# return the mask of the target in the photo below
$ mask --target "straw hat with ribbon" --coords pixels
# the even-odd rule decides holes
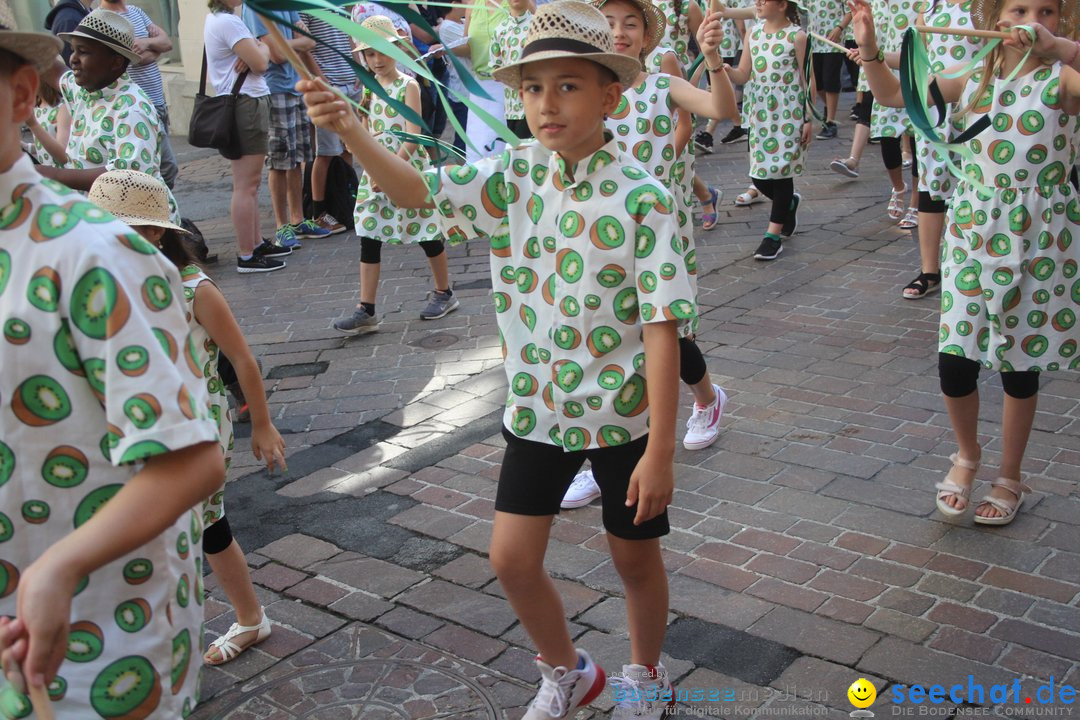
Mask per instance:
[[[562,58],[580,58],[594,62],[610,69],[624,87],[632,86],[643,68],[639,59],[614,53],[612,34],[607,20],[601,12],[592,5],[576,0],[555,0],[541,6],[533,19],[525,39],[519,62],[493,69],[492,74],[495,79],[513,88],[520,87],[522,65],[539,61]]]
[[[1000,12],[1004,4],[1004,0],[973,0],[971,4],[970,13],[974,28],[996,30]],[[1080,0],[1060,0],[1060,17],[1057,35],[1064,37],[1075,37],[1080,28]]]
[[[187,233],[184,229],[170,221],[170,209],[168,192],[164,183],[145,173],[131,170],[114,170],[103,173],[95,180],[88,194],[89,200],[130,226],[155,226]]]
[[[361,27],[384,37],[387,41],[395,43],[400,42],[402,39],[392,21],[389,17],[382,15],[374,15],[367,18],[361,23]],[[357,40],[357,49],[361,51],[372,48],[370,44]]]
[[[134,31],[130,22],[123,16],[115,12],[98,8],[87,15],[72,32],[60,33],[59,37],[68,43],[73,38],[84,38],[99,42],[132,62],[138,62],[142,59],[134,50]]]
[[[49,69],[62,48],[62,42],[57,38],[49,34],[32,32],[19,32],[13,12],[7,0],[0,0],[0,48],[24,59],[35,66],[40,73]]]
[[[642,57],[646,57],[659,46],[664,37],[667,22],[664,15],[652,0],[624,0],[639,9],[643,17],[646,33],[642,50]],[[612,0],[593,0],[592,4],[603,12],[603,7]]]

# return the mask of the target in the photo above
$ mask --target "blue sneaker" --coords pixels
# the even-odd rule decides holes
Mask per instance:
[[[316,220],[310,219],[304,219],[299,223],[292,226],[297,237],[302,238],[323,238],[331,235],[331,231],[327,228],[321,226]]]
[[[294,226],[287,224],[278,228],[275,233],[275,244],[291,250],[300,249],[302,246],[295,231]]]

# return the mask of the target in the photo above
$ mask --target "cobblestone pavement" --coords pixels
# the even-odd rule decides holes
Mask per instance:
[[[883,215],[887,188],[873,147],[864,159],[864,180],[844,180],[823,169],[829,158],[846,155],[850,126],[838,140],[814,143],[809,172],[797,185],[804,198],[799,233],[772,264],[749,260],[767,220],[767,206],[736,208],[729,201],[745,187],[745,147],[722,147],[697,161],[703,176],[728,192],[717,229],[699,236],[701,343],[714,377],[730,395],[720,441],[706,451],[679,451],[671,534],[664,542],[673,595],[665,662],[684,690],[727,689],[733,700],[680,706],[680,713],[847,713],[847,686],[862,675],[882,689],[897,684],[1021,682],[1021,699],[1045,681],[1080,686],[1080,388],[1072,375],[1047,373],[1025,467],[1034,493],[1013,525],[995,530],[948,522],[934,512],[932,484],[945,473],[953,446],[936,383],[936,301],[904,301],[898,292],[918,267],[915,243]],[[504,390],[484,245],[451,248],[450,265],[462,309],[438,322],[417,319],[431,280],[419,248],[387,248],[379,297],[380,333],[344,339],[328,326],[355,303],[357,242],[349,236],[306,242],[280,273],[237,276],[227,216],[228,168],[218,157],[181,147],[181,202],[222,258],[210,271],[227,295],[266,371],[272,413],[288,444],[289,472],[271,476],[260,470],[239,437],[228,494],[229,515],[275,629],[269,641],[222,668],[206,671],[198,718],[520,718],[537,677],[530,644],[502,596],[485,557],[502,446],[497,429]],[[548,562],[564,592],[575,638],[611,670],[628,658],[623,602],[594,506],[563,513],[554,524]],[[1001,392],[993,375],[983,378],[984,481],[998,458]],[[233,621],[211,575],[207,633],[215,637]],[[1030,716],[1041,708],[1008,697],[981,700],[1000,714]],[[612,701],[607,695],[583,716],[604,716]]]

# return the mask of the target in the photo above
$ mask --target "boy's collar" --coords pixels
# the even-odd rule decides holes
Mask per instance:
[[[611,132],[605,128],[603,132],[604,142],[598,149],[572,166],[568,167],[566,162],[558,152],[552,152],[552,163],[555,171],[552,175],[552,181],[558,190],[562,190],[586,179],[614,162],[619,151],[617,142]],[[584,168],[584,172],[577,172],[578,168]]]

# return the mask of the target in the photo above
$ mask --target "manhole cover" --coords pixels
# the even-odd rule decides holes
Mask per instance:
[[[497,720],[499,704],[476,682],[452,670],[407,660],[391,659],[363,659],[320,665],[278,678],[248,691],[231,703],[220,708],[215,716],[225,720],[231,717],[276,720],[433,720],[444,718],[459,720]]]
[[[409,343],[409,345],[427,350],[434,350],[443,349],[457,343],[460,337],[450,333],[434,333],[425,336],[415,341]]]
[[[288,364],[277,366],[271,369],[267,376],[270,379],[280,379],[296,377],[319,375],[327,370],[329,363],[325,361],[317,361],[308,363]]]

